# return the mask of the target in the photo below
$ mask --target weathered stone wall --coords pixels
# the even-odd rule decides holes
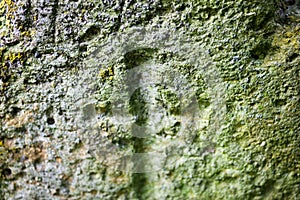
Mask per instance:
[[[1,58],[0,79],[0,199],[299,199],[300,189],[299,83],[300,1],[222,0],[169,1],[161,0],[144,1],[76,0],[0,0],[0,54]]]

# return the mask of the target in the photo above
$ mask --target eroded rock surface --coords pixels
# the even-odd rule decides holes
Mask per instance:
[[[2,199],[299,199],[300,189],[299,84],[300,1],[218,0],[183,1],[143,0],[98,1],[44,0],[1,0],[0,5],[0,55],[2,61],[0,71],[0,190]]]

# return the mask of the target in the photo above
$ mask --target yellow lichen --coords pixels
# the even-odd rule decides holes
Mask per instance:
[[[264,61],[265,66],[270,66],[274,65],[275,62],[280,63],[287,58],[289,51],[299,51],[300,37],[300,27],[287,26],[284,30],[279,30],[275,35],[273,39],[272,46],[276,47],[276,49],[268,55],[266,57]]]
[[[16,61],[20,61],[22,63],[24,62],[23,55],[21,52],[10,52],[6,54],[4,54],[4,61],[10,61],[8,62],[12,63]],[[2,63],[3,68],[5,65],[5,63]]]
[[[109,67],[106,69],[101,69],[99,73],[99,75],[102,79],[107,80],[105,79],[112,80],[114,76],[114,74],[113,67]]]
[[[11,0],[2,0],[0,3],[0,16],[4,16],[3,17],[1,20],[4,27],[1,27],[1,36],[5,36],[11,38],[18,39],[16,38],[20,39],[22,38],[17,38],[20,36],[13,35],[15,31],[16,30],[17,30],[21,37],[32,37],[30,36],[34,33],[32,31],[24,30],[26,28],[21,24],[17,24],[15,23],[16,13],[15,13],[19,7],[23,7],[25,5],[22,2],[17,5],[16,3]]]

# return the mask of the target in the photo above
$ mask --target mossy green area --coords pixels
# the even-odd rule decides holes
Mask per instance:
[[[256,199],[300,199],[300,141],[299,92],[300,0],[291,5],[279,0],[268,1],[250,0],[221,0],[167,1],[163,0],[113,1],[40,1],[2,0],[0,4],[0,134],[0,198],[7,199],[210,199]]]

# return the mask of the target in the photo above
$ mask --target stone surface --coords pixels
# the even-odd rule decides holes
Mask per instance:
[[[0,71],[0,190],[2,199],[299,199],[300,189],[299,84],[300,1],[295,1],[225,0],[166,1],[162,0],[139,1],[123,0],[117,1],[101,0],[97,1],[45,0],[0,0],[0,55],[2,61]]]

